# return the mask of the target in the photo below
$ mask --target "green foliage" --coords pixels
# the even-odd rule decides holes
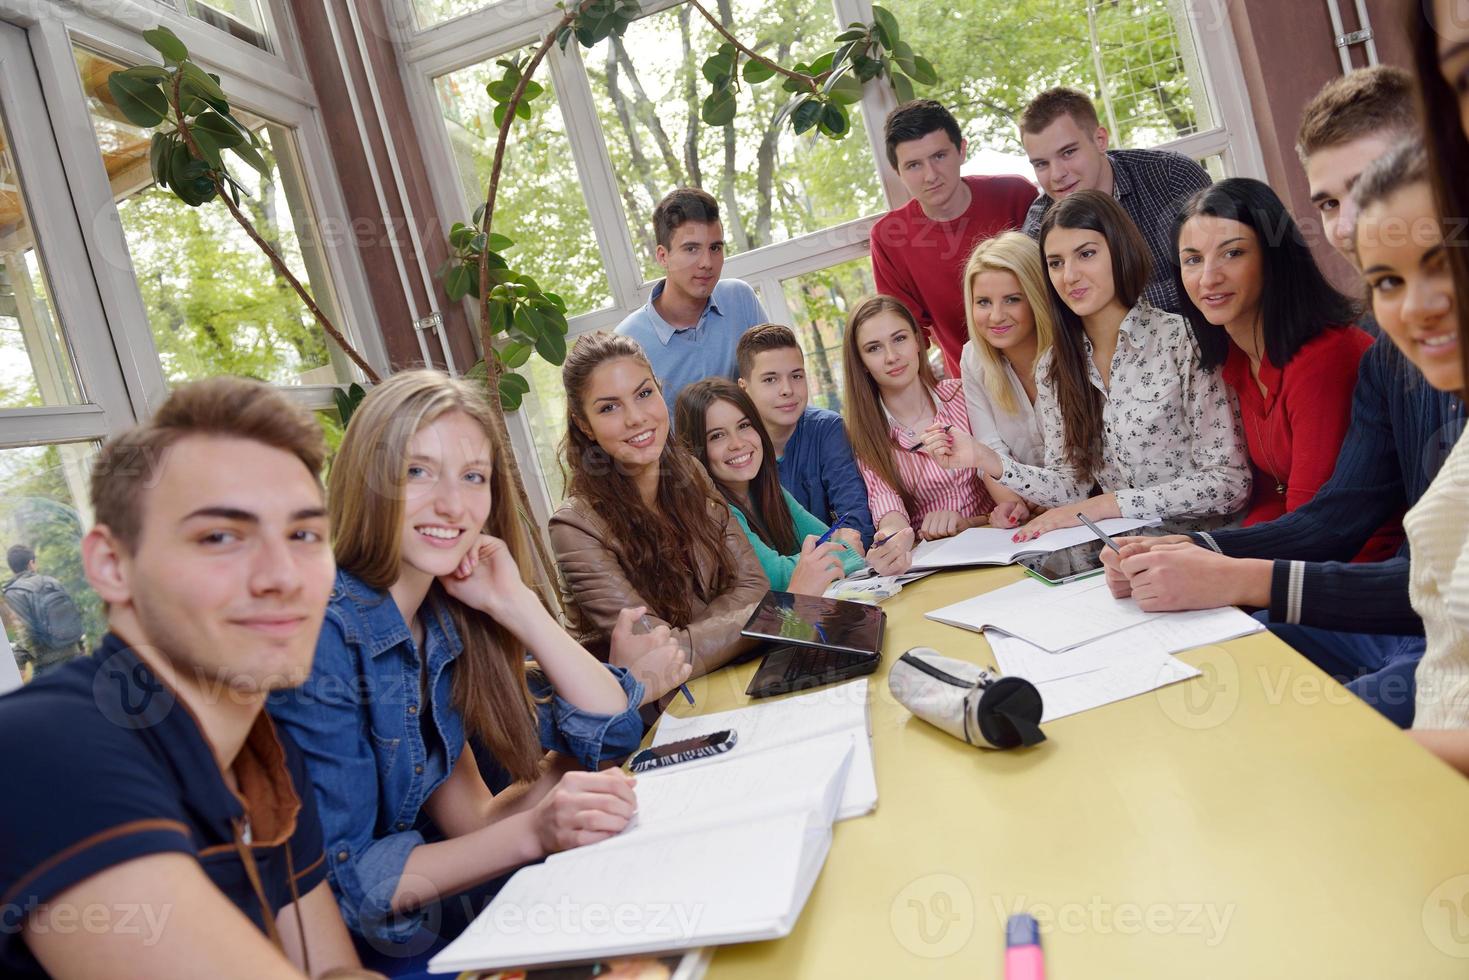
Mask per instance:
[[[354,382],[345,389],[337,388],[333,390],[333,397],[337,412],[337,418],[343,428],[349,423],[352,416],[357,408],[366,396],[366,390],[359,384]]]

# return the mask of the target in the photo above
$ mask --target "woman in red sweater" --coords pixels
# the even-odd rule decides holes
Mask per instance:
[[[1268,185],[1250,178],[1231,178],[1200,191],[1184,204],[1174,229],[1181,291],[1189,300],[1184,311],[1196,332],[1204,367],[1222,366],[1223,377],[1237,395],[1253,470],[1253,490],[1244,525],[1267,522],[1309,501],[1331,475],[1349,423],[1359,361],[1373,339],[1352,324],[1357,306],[1327,282],[1284,204]],[[1397,521],[1377,532],[1357,560],[1378,560],[1392,557],[1402,539]]]

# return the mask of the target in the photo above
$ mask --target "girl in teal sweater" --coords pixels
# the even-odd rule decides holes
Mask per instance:
[[[743,528],[774,590],[820,596],[833,582],[870,564],[880,574],[896,574],[905,571],[909,562],[907,549],[878,547],[864,557],[860,534],[852,528],[838,528],[827,543],[817,546],[816,541],[829,527],[808,512],[780,485],[773,446],[753,403],[739,386],[724,378],[709,378],[684,388],[677,399],[675,431],[691,452],[704,464]]]

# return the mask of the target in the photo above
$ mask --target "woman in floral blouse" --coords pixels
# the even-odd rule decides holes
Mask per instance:
[[[1079,524],[1078,511],[1093,520],[1114,517],[1159,518],[1172,529],[1208,529],[1228,523],[1250,500],[1250,475],[1234,397],[1217,373],[1201,368],[1198,346],[1185,320],[1140,300],[1151,271],[1147,244],[1121,207],[1108,195],[1086,190],[1072,194],[1050,208],[1039,237],[1057,323],[1053,348],[1037,363],[1038,390],[1035,408],[1042,425],[1046,462],[1038,468],[1007,459],[964,433],[934,425],[923,435],[926,449],[947,466],[976,468],[1028,500],[1052,509],[1019,529],[1015,540],[1027,540],[1054,529]],[[1103,492],[1089,497],[1094,484]]]

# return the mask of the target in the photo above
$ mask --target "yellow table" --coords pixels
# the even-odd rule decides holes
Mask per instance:
[[[929,621],[923,612],[1017,580],[1014,568],[947,573],[913,584],[889,602],[884,664],[871,678],[871,716],[880,801],[876,814],[838,824],[827,863],[794,932],[784,940],[719,949],[710,968],[713,978],[1001,977],[1004,921],[1013,911],[1028,910],[1041,921],[1049,978],[1469,978],[1469,785],[1307,661],[1267,634],[1185,653],[1204,677],[1046,725],[1049,741],[1028,751],[994,752],[968,747],[909,715],[887,690],[886,669],[905,649],[926,644],[949,656],[990,664],[989,646],[979,635]],[[698,707],[676,701],[678,714],[743,706],[752,663],[690,682]]]

